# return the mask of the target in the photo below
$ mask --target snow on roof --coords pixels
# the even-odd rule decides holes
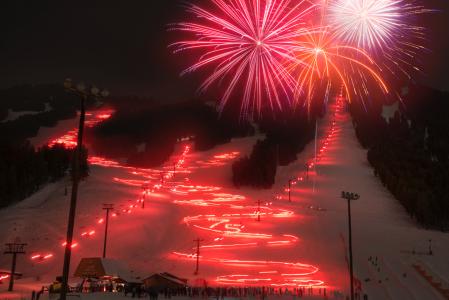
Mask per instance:
[[[129,282],[132,281],[132,277],[130,271],[123,262],[113,259],[106,259],[96,257],[98,258],[82,258],[75,272],[75,277],[94,277],[98,278],[103,277],[108,277],[119,278]]]
[[[170,273],[166,272],[162,273],[161,274],[165,276],[176,280],[182,282],[187,283],[188,280],[186,279],[181,278],[174,275]]]
[[[11,270],[8,270],[0,269],[0,275],[9,275],[11,274]],[[22,273],[17,271],[16,271],[13,273],[17,276],[22,276]]]
[[[144,279],[148,279],[152,277],[158,276],[163,278],[167,280],[175,283],[181,285],[186,285],[187,281],[186,279],[182,279],[175,276],[169,273],[163,272],[165,273],[156,273]]]
[[[105,272],[108,276],[117,277],[123,279],[127,281],[131,281],[131,274],[129,270],[123,262],[117,260],[109,259],[101,259]]]

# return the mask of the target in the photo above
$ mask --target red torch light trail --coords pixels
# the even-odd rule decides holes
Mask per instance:
[[[174,174],[171,161],[163,169],[164,184],[160,182],[160,170],[130,168],[113,161],[97,158],[90,163],[103,166],[122,169],[132,176],[141,176],[141,180],[125,178],[114,178],[115,182],[135,187],[138,191],[136,201],[140,199],[142,185],[148,186],[148,200],[150,204],[156,192],[160,194],[159,200],[171,199],[163,194],[170,193],[176,195],[176,200],[172,200],[173,204],[182,206],[186,205],[209,210],[218,209],[218,212],[207,211],[203,214],[189,215],[183,218],[184,224],[204,234],[204,242],[200,245],[201,255],[197,258],[195,253],[175,251],[168,254],[172,259],[189,260],[200,259],[203,264],[221,265],[232,267],[239,271],[234,274],[217,274],[214,281],[219,285],[267,285],[280,287],[326,286],[326,282],[319,275],[320,271],[317,266],[296,261],[264,260],[237,259],[223,255],[228,251],[232,252],[243,251],[250,248],[291,247],[303,242],[299,237],[288,233],[276,234],[253,229],[257,215],[263,218],[261,224],[274,224],[276,220],[292,220],[300,217],[293,210],[278,207],[280,203],[274,204],[269,201],[260,201],[260,207],[255,205],[253,199],[242,195],[225,192],[223,187],[208,185],[193,184],[187,177],[196,168],[206,168],[223,165],[223,162],[236,158],[238,154],[234,151],[216,155],[208,161],[199,161],[196,166],[190,165],[189,154],[191,150],[191,145],[185,145],[175,163],[177,170],[177,181],[171,180]],[[323,156],[334,134],[335,120],[324,138],[319,152],[317,162]],[[121,218],[133,213],[138,205],[131,202],[123,206],[119,213],[114,213],[114,217]],[[88,227],[79,234],[84,238],[96,238],[94,226]],[[292,186],[304,181],[306,171],[291,182]],[[51,257],[47,254],[36,254],[32,260],[46,260]],[[314,169],[315,163],[309,160],[308,164],[310,171]],[[100,218],[96,220],[97,226],[102,226],[104,219]],[[80,241],[73,241],[72,248],[80,246]],[[275,197],[281,200],[281,193]],[[186,177],[183,180],[180,174]]]

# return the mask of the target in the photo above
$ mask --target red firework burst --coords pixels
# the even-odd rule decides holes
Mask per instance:
[[[292,95],[296,85],[296,81],[286,69],[285,61],[298,62],[293,50],[297,47],[296,40],[305,33],[305,18],[315,10],[316,6],[305,1],[277,0],[211,0],[219,14],[209,11],[196,5],[189,5],[188,11],[196,16],[201,22],[197,23],[189,23],[185,22],[175,24],[172,29],[193,34],[194,38],[190,40],[184,40],[173,44],[176,48],[175,52],[187,50],[200,50],[202,54],[194,64],[181,73],[184,74],[196,71],[207,66],[214,66],[213,70],[200,87],[200,91],[206,91],[212,84],[223,81],[228,83],[218,108],[222,110],[235,90],[241,86],[243,90],[241,106],[241,113],[244,118],[250,113],[256,111],[260,114],[263,107],[281,110],[293,102]]]

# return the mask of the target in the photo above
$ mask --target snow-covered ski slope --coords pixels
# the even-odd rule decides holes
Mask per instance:
[[[335,290],[348,294],[347,241],[347,201],[340,198],[342,190],[360,193],[361,198],[352,204],[354,264],[355,273],[369,299],[444,299],[442,290],[449,287],[449,234],[420,229],[406,214],[404,210],[379,182],[366,160],[366,153],[357,142],[349,115],[340,109],[344,106],[333,105],[329,109],[329,113],[319,126],[318,153],[321,153],[316,170],[313,165],[307,178],[305,164],[314,164],[314,143],[310,144],[294,164],[278,169],[276,185],[272,190],[235,189],[231,183],[231,164],[237,157],[248,154],[258,137],[238,139],[207,152],[193,153],[189,144],[180,144],[177,152],[165,166],[154,170],[127,168],[119,163],[92,157],[91,176],[81,184],[78,205],[72,263],[72,273],[82,257],[97,257],[102,255],[104,224],[103,203],[115,204],[115,213],[110,220],[107,255],[127,263],[134,276],[143,278],[157,272],[170,272],[189,279],[192,284],[199,278],[208,280],[209,285],[272,285],[276,286],[315,285],[317,291],[325,287],[331,296]],[[49,283],[61,272],[69,197],[64,194],[66,186],[70,196],[70,183],[66,180],[48,186],[19,204],[0,211],[0,242],[11,242],[17,237],[28,243],[26,255],[19,258],[18,271],[24,273],[24,278],[16,282],[17,292],[15,296],[25,295],[29,298],[29,291]],[[196,238],[201,238],[199,275],[195,275]],[[9,269],[10,257],[3,255],[0,259],[0,269]],[[288,201],[288,179],[292,179],[291,202]],[[427,255],[430,238],[434,255]],[[1,292],[8,287],[5,281],[0,287]],[[0,292],[0,299],[8,294]]]

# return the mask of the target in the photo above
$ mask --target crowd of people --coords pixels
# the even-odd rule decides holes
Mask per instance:
[[[157,300],[158,298],[169,299],[176,297],[183,297],[209,299],[210,298],[221,300],[227,298],[248,298],[265,299],[272,296],[290,296],[299,298],[309,296],[313,296],[336,299],[344,299],[344,295],[340,291],[334,290],[330,291],[325,287],[274,287],[270,286],[266,287],[247,287],[243,286],[239,287],[192,287],[166,288],[146,287],[143,285],[129,285],[125,287],[124,294],[126,297],[137,298],[148,297],[152,300]]]

